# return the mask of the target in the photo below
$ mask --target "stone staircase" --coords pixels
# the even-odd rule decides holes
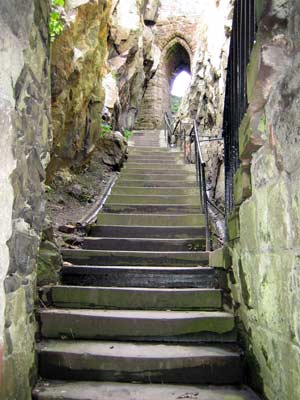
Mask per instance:
[[[161,147],[159,131],[136,134],[129,152],[129,159],[88,237],[84,240],[83,249],[62,251],[64,259],[68,264],[62,269],[62,285],[45,288],[44,292],[50,306],[38,311],[41,339],[37,347],[41,380],[34,390],[32,398],[42,400],[58,399],[73,400],[166,400],[185,399],[208,400],[253,400],[257,398],[250,390],[242,386],[243,376],[242,357],[237,345],[233,316],[222,310],[222,291],[218,286],[217,274],[208,264],[208,254],[204,248],[204,217],[199,212],[199,195],[196,189],[194,167],[183,164],[180,152]]]

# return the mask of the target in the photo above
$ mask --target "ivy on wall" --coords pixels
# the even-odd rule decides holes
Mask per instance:
[[[55,40],[57,36],[59,36],[63,29],[63,22],[61,16],[61,14],[59,8],[64,7],[65,1],[66,0],[51,0],[51,8],[49,25],[50,37],[52,43]]]

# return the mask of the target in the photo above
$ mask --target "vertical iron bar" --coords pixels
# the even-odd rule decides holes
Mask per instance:
[[[202,182],[203,198],[203,202],[205,218],[206,239],[206,251],[210,251],[211,250],[210,243],[210,232],[209,223],[208,206],[207,195],[206,186],[205,169],[205,165],[203,164],[201,164],[202,176]]]

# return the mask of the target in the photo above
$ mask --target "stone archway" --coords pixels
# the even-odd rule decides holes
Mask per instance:
[[[176,78],[181,72],[185,71],[191,74],[191,54],[190,50],[187,45],[183,40],[176,36],[173,40],[171,40],[165,49],[163,56],[163,63],[162,68],[164,69],[165,81],[164,95],[163,104],[164,106],[162,111],[170,113],[171,107],[171,89]]]
[[[163,125],[164,112],[170,112],[171,107],[170,94],[173,81],[178,73],[185,70],[190,73],[193,53],[187,41],[179,34],[174,34],[162,43],[162,52],[160,64],[154,76],[150,81],[144,95],[143,101],[141,105],[135,126],[136,129],[161,129]]]

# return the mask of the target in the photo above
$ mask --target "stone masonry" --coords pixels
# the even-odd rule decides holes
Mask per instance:
[[[299,218],[300,168],[299,154],[300,150],[299,133],[300,128],[299,109],[300,77],[299,73],[300,63],[299,33],[300,5],[297,0],[285,1],[269,1],[257,1],[257,13],[260,20],[258,33],[248,69],[248,86],[249,108],[239,131],[241,168],[236,174],[235,187],[235,199],[236,209],[229,219],[230,248],[233,268],[230,281],[236,312],[240,325],[240,330],[247,352],[249,368],[249,379],[253,385],[262,390],[269,400],[292,400],[300,398],[300,385],[299,381],[300,367],[300,274],[299,252],[300,244]]]
[[[35,354],[34,350],[35,336],[35,324],[34,311],[36,271],[35,264],[44,212],[42,183],[44,179],[44,170],[49,158],[49,144],[51,140],[50,121],[50,97],[48,23],[49,6],[46,0],[37,1],[21,0],[3,0],[0,5],[0,24],[1,28],[0,55],[1,62],[0,85],[0,107],[1,111],[0,126],[1,130],[0,141],[1,146],[0,197],[1,233],[0,238],[0,256],[1,260],[0,277],[0,400],[28,400],[31,396],[31,387],[34,380]]]
[[[136,127],[144,129],[149,128],[162,127],[164,111],[170,112],[170,91],[174,75],[187,68],[180,64],[176,70],[170,70],[167,66],[169,59],[168,55],[173,46],[180,45],[186,50],[189,56],[190,71],[192,75],[192,83],[190,96],[186,102],[192,108],[201,110],[204,118],[209,119],[209,110],[199,107],[201,96],[198,92],[202,90],[204,81],[208,91],[212,93],[222,91],[225,83],[225,71],[228,49],[231,17],[232,1],[228,0],[220,2],[199,0],[195,1],[178,1],[162,0],[157,23],[154,28],[155,36],[155,41],[161,50],[162,54],[157,72],[149,83],[137,118]],[[213,105],[220,117],[222,114],[222,92],[221,102]],[[217,21],[213,26],[209,26],[208,21]],[[193,113],[187,117],[195,117],[195,113]],[[216,111],[210,110],[210,113],[216,114]]]

